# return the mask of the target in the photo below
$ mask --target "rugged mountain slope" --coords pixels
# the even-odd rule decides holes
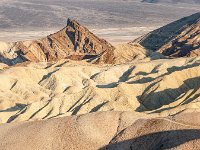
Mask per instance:
[[[176,57],[189,56],[199,56],[200,54],[200,17],[199,20],[192,25],[188,27],[175,38],[168,43],[161,47],[159,51],[163,54],[169,56]]]
[[[68,19],[67,26],[58,32],[41,39],[32,41],[25,41],[7,44],[2,42],[0,45],[0,61],[9,65],[12,65],[20,62],[29,61],[35,62],[48,61],[46,62],[58,60],[64,58],[68,58],[76,60],[80,60],[90,58],[95,58],[102,54],[107,55],[112,55],[114,47],[103,39],[100,39],[90,32],[89,30],[82,26],[74,20]],[[107,59],[100,59],[106,63],[112,62],[112,57],[107,57]]]
[[[156,52],[151,51],[146,49],[139,44],[126,44],[118,45],[116,48],[104,40],[100,39],[90,32],[84,27],[80,26],[76,21],[72,20],[72,21],[68,20],[68,26],[56,33],[48,36],[42,39],[33,41],[25,41],[13,43],[8,43],[0,42],[0,62],[6,64],[10,66],[15,65],[19,63],[26,62],[52,62],[58,61],[62,59],[68,59],[80,61],[81,60],[85,60],[92,63],[101,63],[110,64],[123,63],[127,62],[140,60],[148,57],[154,59],[164,58],[164,56]]]
[[[191,16],[187,17],[186,17],[167,25],[152,32],[140,38],[133,42],[138,42],[143,46],[148,49],[150,49],[154,51],[158,51],[167,56],[177,57],[190,56],[199,56],[200,54],[200,13],[197,13]]]
[[[0,149],[8,150],[12,149],[19,150],[42,150],[46,149],[51,150],[78,150],[82,149],[87,150],[131,150],[163,149],[188,150],[192,149],[197,150],[200,148],[200,130],[199,113],[195,113],[181,114],[166,118],[156,118],[142,119],[145,115],[141,116],[137,116],[130,112],[97,112],[99,113],[85,114],[86,115],[68,117],[53,119],[42,121],[20,123],[6,124],[0,125]]]

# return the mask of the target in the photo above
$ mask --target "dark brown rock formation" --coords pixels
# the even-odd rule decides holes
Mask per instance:
[[[61,59],[67,58],[75,60],[80,60],[90,58],[97,58],[101,55],[105,53],[113,53],[113,51],[114,47],[106,41],[97,37],[86,28],[82,26],[77,22],[73,20],[68,19],[66,27],[54,34],[52,34],[44,38],[38,40],[28,41],[16,42],[11,49],[15,51],[15,58],[6,61],[8,65],[12,65],[17,63],[16,62],[30,61],[34,62],[47,61],[47,62],[51,61],[55,61]],[[107,59],[100,59],[106,63],[110,63],[111,61]],[[1,61],[5,63],[6,58],[2,59],[1,57]],[[18,60],[16,61],[12,61],[16,59]]]
[[[163,54],[169,56],[176,57],[180,57],[189,56],[187,57],[194,56],[200,56],[200,20],[197,21],[197,22],[192,25],[188,27],[183,31],[176,37],[168,43],[161,47],[159,51]]]
[[[134,42],[138,42],[147,49],[160,52],[166,56],[176,57],[193,56],[200,56],[200,13],[196,13],[196,14],[181,19],[156,30],[151,32],[148,34],[134,41]]]

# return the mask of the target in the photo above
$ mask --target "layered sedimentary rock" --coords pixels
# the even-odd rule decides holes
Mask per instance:
[[[138,42],[143,46],[148,49],[162,53],[164,55],[174,57],[180,57],[189,56],[187,57],[195,56],[199,56],[200,54],[200,13],[196,13],[196,14],[181,19],[156,30],[151,32],[148,34],[134,41],[134,42]]]
[[[101,55],[112,55],[114,47],[106,41],[97,37],[86,28],[80,25],[79,23],[72,19],[72,20],[68,19],[66,27],[56,33],[55,33],[44,38],[38,40],[28,41],[24,41],[13,43],[0,43],[1,50],[0,57],[0,61],[9,65],[12,65],[17,63],[26,61],[37,62],[45,62],[56,61],[60,59],[67,58],[75,60],[80,60],[93,58],[97,58]],[[103,59],[102,57],[101,61],[108,63],[112,62],[112,57],[108,57],[110,58]]]
[[[191,57],[196,56],[200,56],[200,19],[192,25],[188,27],[183,31],[176,37],[170,41],[170,42],[161,47],[159,51],[164,55],[175,57],[181,57],[186,56]]]

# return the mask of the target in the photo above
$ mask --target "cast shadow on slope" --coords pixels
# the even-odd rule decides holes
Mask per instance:
[[[3,57],[0,53],[0,63],[3,63],[9,66],[12,66],[16,64],[28,61],[25,57],[24,58],[20,51],[17,52],[18,56],[17,57],[12,59]]]
[[[0,112],[8,112],[19,111],[25,108],[27,105],[19,103],[16,103],[15,106],[9,108],[5,110],[0,110]]]
[[[156,92],[157,88],[156,88],[149,93],[147,94],[145,93],[137,97],[141,105],[137,108],[137,111],[141,112],[146,111],[150,111],[158,109],[165,105],[169,105],[169,104],[179,100],[182,99],[183,99],[183,101],[175,106],[166,108],[156,111],[154,112],[161,112],[165,110],[169,110],[178,106],[182,105],[187,104],[197,99],[200,95],[197,91],[200,90],[200,77],[194,77],[196,78],[191,78],[184,81],[184,82],[180,87],[173,89],[169,88],[162,91]],[[187,96],[185,95],[188,94]],[[190,92],[191,91],[193,92]]]
[[[135,69],[135,66],[130,68],[122,74],[119,78],[120,79],[116,82],[114,82],[104,85],[97,85],[98,88],[114,88],[118,86],[121,82],[126,82],[129,78],[129,77],[134,69]],[[93,78],[96,76],[92,77]]]
[[[200,130],[196,129],[186,129],[182,130],[173,130],[160,132],[152,133],[140,136],[133,139],[123,141],[107,145],[99,150],[165,150],[175,148],[182,145],[183,144],[187,143],[187,146],[191,148],[194,145],[198,145],[197,143],[188,143],[191,141],[200,139]],[[192,145],[188,146],[190,144]]]
[[[151,78],[145,77],[136,81],[130,82],[127,83],[131,84],[138,83],[142,84],[147,82],[147,79],[150,83],[152,81],[156,81],[156,82],[151,83],[144,91],[141,95],[137,97],[138,101],[140,102],[140,106],[135,110],[139,112],[147,111],[151,111],[160,108],[165,105],[167,105],[178,100],[182,98],[191,90],[193,90],[185,99],[182,103],[181,105],[186,104],[193,101],[199,97],[200,95],[200,94],[198,94],[194,95],[200,87],[200,77],[190,78],[185,81],[184,82],[179,88],[175,89],[167,89],[163,91],[157,92],[155,92],[157,88],[152,91],[151,92],[150,90],[160,82],[162,81],[162,77],[169,75],[174,72],[181,71],[195,67],[199,66],[200,64],[200,63],[197,63],[193,64],[189,64],[185,66],[174,66],[170,68],[167,69],[167,72],[155,78]],[[162,112],[162,111],[171,109],[177,107],[177,106],[173,107],[171,107],[165,108],[154,112]],[[162,97],[166,96],[167,94],[168,99]],[[150,91],[150,93],[146,94],[149,90]],[[157,81],[156,80],[158,79],[161,79]],[[175,93],[172,95],[170,94]],[[176,92],[173,91],[176,90]],[[146,101],[146,106],[145,104]]]

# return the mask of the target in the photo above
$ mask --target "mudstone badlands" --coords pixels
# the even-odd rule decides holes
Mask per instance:
[[[200,149],[200,12],[184,18],[183,18],[151,32],[129,43],[113,46],[105,40],[99,38],[83,26],[73,19],[68,19],[66,27],[55,33],[41,39],[6,43],[1,41],[0,46],[0,150],[7,150],[99,150],[156,150],[165,149],[181,150]]]

